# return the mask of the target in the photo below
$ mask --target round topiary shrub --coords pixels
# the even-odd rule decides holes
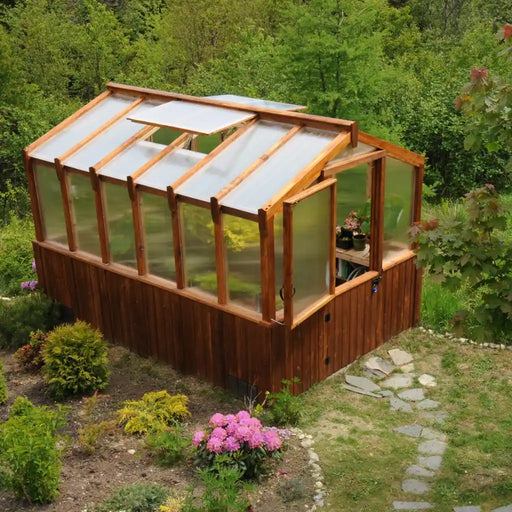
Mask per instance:
[[[57,397],[73,394],[84,393],[96,390],[102,390],[107,386],[109,374],[107,356],[107,347],[102,334],[83,321],[79,321],[72,325],[67,324],[57,327],[49,334],[43,351],[44,367],[44,379],[52,394]]]

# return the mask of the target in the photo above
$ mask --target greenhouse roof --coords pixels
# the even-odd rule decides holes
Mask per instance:
[[[139,187],[183,201],[208,207],[212,206],[253,219],[278,212],[284,199],[310,185],[330,161],[349,160],[377,150],[383,145],[372,145],[372,138],[367,136],[364,143],[358,144],[357,122],[310,115],[298,111],[303,106],[232,95],[221,95],[201,98],[110,83],[106,91],[27,148],[27,156],[68,171],[95,175],[100,179]],[[216,137],[216,148],[199,151],[197,141],[201,138]],[[166,143],[154,136],[162,128],[172,135]]]

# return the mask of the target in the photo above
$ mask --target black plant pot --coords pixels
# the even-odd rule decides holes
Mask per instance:
[[[353,244],[354,250],[361,251],[365,250],[366,246],[366,235],[362,234],[357,234],[359,235],[354,235],[353,240]]]
[[[337,245],[339,248],[347,250],[352,248],[353,246],[353,242],[352,238],[342,238],[338,240],[337,241]]]
[[[344,228],[342,228],[341,231],[341,238],[352,238],[353,236],[353,232]]]

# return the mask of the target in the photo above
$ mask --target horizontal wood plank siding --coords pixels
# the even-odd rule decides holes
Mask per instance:
[[[298,377],[302,380],[293,390],[302,392],[415,323],[421,273],[416,270],[414,256],[384,271],[376,292],[372,293],[372,281],[367,281],[339,294],[294,329],[278,324],[267,326],[188,298],[163,287],[144,282],[135,274],[113,272],[109,266],[55,250],[34,241],[34,250],[40,287],[51,297],[73,310],[75,317],[86,321],[101,330],[107,339],[125,346],[141,355],[157,357],[181,371],[198,376],[221,387],[228,388],[228,376],[258,387],[262,399],[264,391],[277,392],[281,387],[281,380]]]

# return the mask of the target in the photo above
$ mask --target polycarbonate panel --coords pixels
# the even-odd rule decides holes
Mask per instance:
[[[173,243],[172,218],[166,197],[159,196],[148,193],[140,193],[140,202],[143,219],[145,248],[148,269],[149,273],[169,280],[175,281],[175,264]]]
[[[133,144],[123,151],[115,158],[100,169],[99,174],[122,180],[126,180],[127,177],[132,174],[148,161],[162,151],[166,146],[161,144],[157,144],[149,141],[141,140]]]
[[[134,229],[131,203],[128,193],[127,188],[124,186],[103,182],[102,187],[108,231],[108,240],[110,251],[110,260],[130,267],[137,268]]]
[[[217,293],[215,250],[213,226],[210,210],[185,203],[179,203],[182,230],[184,241],[184,250],[183,254],[185,269],[185,282],[187,287],[196,287],[213,294]]]
[[[305,106],[297,105],[261,99],[249,97],[235,95],[229,94],[222,95],[206,96],[206,98],[219,100],[234,103],[251,106],[270,108],[280,110],[290,110],[288,111],[302,110],[308,108]]]
[[[274,217],[274,253],[275,275],[275,285],[276,307],[276,312],[284,307],[284,303],[281,297],[281,291],[284,285],[284,257],[283,234],[283,214],[281,212]]]
[[[377,149],[377,148],[366,144],[361,142],[360,141],[356,147],[352,147],[350,144],[343,149],[332,161],[335,161],[352,158],[369,153]]]
[[[254,172],[250,175],[222,200],[221,204],[251,213],[255,213],[276,194],[325,148],[339,133],[334,132],[303,128]]]
[[[179,194],[203,200],[208,201],[228,184],[289,131],[293,126],[283,124],[263,122],[258,122],[230,144],[207,164],[180,186],[177,190]]]
[[[95,137],[87,144],[63,162],[67,166],[86,171],[131,137],[141,130],[141,126],[126,119],[121,119]],[[132,112],[144,114],[144,112],[152,109],[158,103],[151,101],[145,101],[135,108]]]
[[[43,160],[53,162],[55,158],[63,154],[125,108],[136,99],[135,97],[117,96],[109,96],[80,117],[70,125],[52,137],[47,141],[33,151],[30,156]]]
[[[205,154],[178,148],[174,150],[150,168],[137,179],[135,181],[136,183],[160,190],[164,190],[198,162],[205,156]]]
[[[293,303],[294,318],[316,301],[329,293],[331,229],[331,193],[329,187],[305,199],[294,206],[292,227],[293,231],[293,286],[294,290]]]
[[[412,221],[412,212],[415,168],[411,165],[393,158],[387,157],[386,162],[385,197],[384,216],[384,258],[390,258],[394,256],[398,253],[408,249],[410,242],[409,231]]]
[[[367,164],[363,164],[342,172],[336,174],[337,182],[337,224],[343,226],[346,219],[351,211],[362,211],[367,200],[370,196],[370,184],[368,181],[368,169]]]
[[[247,120],[255,116],[254,112],[246,112],[225,108],[182,101],[170,101],[149,111],[137,112],[129,115],[129,119],[141,123],[172,128],[194,133],[207,134],[215,133],[223,130]]]
[[[89,177],[80,175],[73,173],[68,173],[73,215],[74,215],[75,235],[78,249],[101,257],[96,210],[95,196]]]
[[[226,246],[228,285],[230,302],[237,304],[255,311],[261,312],[261,281],[260,248],[259,226],[256,222],[229,215],[223,215],[224,238]]]
[[[37,192],[44,231],[45,240],[56,242],[63,244],[67,244],[67,236],[60,182],[57,176],[56,169],[41,165],[35,165],[34,173],[36,178],[37,188]]]

